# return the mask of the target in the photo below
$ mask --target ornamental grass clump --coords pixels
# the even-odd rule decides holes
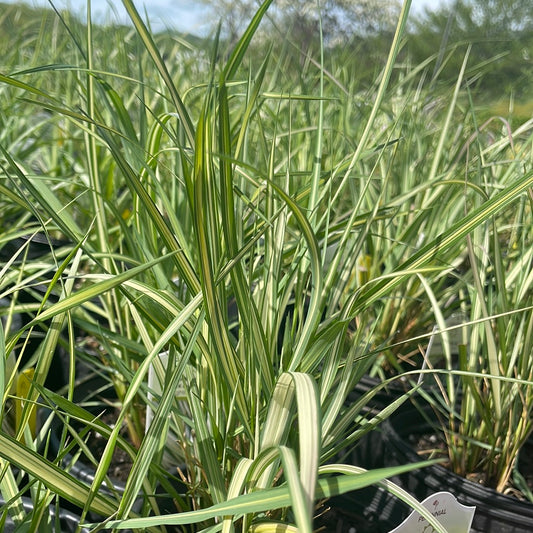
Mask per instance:
[[[98,522],[102,528],[139,528],[156,531],[184,525],[207,531],[312,531],[317,500],[378,482],[419,510],[416,502],[384,478],[414,466],[366,472],[352,465],[328,464],[389,414],[414,391],[392,402],[377,416],[366,415],[365,406],[377,389],[352,403],[346,398],[379,355],[374,336],[384,315],[378,311],[407,284],[445,275],[455,267],[456,253],[470,233],[522,196],[533,183],[531,172],[501,183],[497,192],[465,214],[456,206],[468,203],[462,185],[439,175],[439,161],[433,161],[430,187],[412,171],[409,156],[402,155],[404,135],[415,145],[419,123],[407,121],[406,106],[386,106],[399,93],[392,76],[410,5],[406,2],[384,68],[357,122],[347,116],[360,96],[326,68],[326,50],[321,42],[319,58],[307,62],[298,79],[279,77],[282,56],[274,45],[250,61],[248,48],[271,2],[263,2],[236,46],[226,54],[219,34],[192,56],[193,45],[151,33],[130,0],[123,0],[134,29],[120,29],[116,40],[104,39],[88,14],[86,27],[62,17],[57,40],[67,40],[51,63],[13,65],[0,74],[1,89],[12,101],[44,112],[25,154],[24,123],[14,133],[15,142],[0,144],[2,200],[16,222],[9,230],[14,237],[40,231],[49,239],[50,251],[37,260],[18,262],[9,254],[2,272],[2,295],[19,308],[16,295],[38,283],[46,288],[38,304],[26,309],[30,318],[6,333],[5,354],[16,362],[2,385],[3,406],[16,399],[8,383],[24,369],[35,367],[20,419],[21,428],[30,420],[32,406],[48,408],[43,427],[60,420],[60,450],[49,454],[46,429],[26,441],[4,429],[0,434],[0,454],[9,484],[1,484],[2,496],[16,502],[22,492],[15,479],[15,467],[28,474],[29,483],[46,487],[48,498],[63,497],[81,509],[82,521]],[[78,401],[82,370],[112,384],[114,397]],[[46,381],[57,346],[67,353],[68,371],[63,389],[53,390]],[[119,491],[109,471],[115,449],[130,457],[131,469]],[[95,469],[91,482],[79,482],[69,470],[84,455]],[[24,339],[35,331],[43,332],[35,357],[22,357]],[[445,229],[435,223],[444,198],[454,200]],[[106,445],[97,458],[87,441],[89,432],[99,433]],[[99,417],[105,406],[114,408],[116,419],[110,424]],[[367,255],[374,262],[369,275],[359,275]],[[57,249],[52,245],[57,236],[71,244]],[[148,375],[156,375],[159,387],[148,386]],[[438,531],[443,531],[434,518],[422,510]],[[436,141],[441,154],[448,135]],[[13,253],[24,258],[23,245]]]
[[[34,377],[26,394],[20,425],[28,424],[33,406],[49,408],[44,428],[55,418],[63,424],[57,456],[40,454],[41,445],[48,449],[46,429],[25,442],[6,430],[0,434],[6,481],[1,492],[13,502],[21,495],[13,465],[47,488],[49,496],[66,498],[80,508],[82,521],[90,517],[115,518],[107,527],[139,527],[156,530],[180,524],[223,528],[311,531],[316,499],[381,480],[394,470],[368,473],[347,465],[322,471],[320,465],[380,421],[368,420],[364,429],[352,426],[363,414],[364,401],[346,408],[345,399],[366,366],[364,338],[345,341],[352,303],[341,305],[352,257],[365,241],[365,223],[382,210],[366,211],[362,202],[348,217],[334,209],[336,197],[349,182],[349,174],[365,154],[374,152],[370,133],[385,93],[408,11],[402,17],[374,106],[360,140],[360,147],[337,170],[336,133],[328,124],[330,98],[320,62],[312,74],[321,78],[319,94],[288,94],[262,90],[272,60],[267,52],[255,74],[243,67],[246,50],[270,2],[263,4],[227,61],[220,65],[213,59],[201,73],[204,82],[183,91],[174,81],[197,78],[186,53],[179,76],[162,60],[163,44],[157,44],[130,1],[125,3],[135,28],[122,45],[138,58],[135,76],[119,50],[99,51],[89,13],[84,40],[64,16],[69,53],[48,66],[17,64],[1,75],[2,87],[13,99],[44,110],[42,138],[27,145],[33,149],[31,159],[19,151],[24,139],[1,148],[6,205],[18,208],[17,236],[39,228],[47,236],[58,234],[72,243],[65,255],[50,248],[35,279],[46,291],[23,325],[8,334],[4,352],[16,358],[10,376],[35,364]],[[110,426],[75,398],[80,389],[79,368],[109,379],[116,392],[117,419]],[[63,344],[69,358],[69,374],[63,390],[54,391],[45,385],[57,344]],[[133,462],[124,487],[118,492],[108,472],[114,449],[120,447]],[[22,337],[42,326],[44,335],[35,358],[27,362],[18,351]],[[18,293],[31,283],[24,273],[37,267],[23,263],[6,282],[6,296]],[[84,454],[95,467],[93,482],[83,483],[71,475],[69,466]],[[90,430],[104,437],[106,445],[101,457],[95,457],[85,438]],[[177,514],[161,513],[156,491],[162,488],[175,502]],[[152,367],[161,377],[161,393],[148,389],[146,377]],[[164,473],[166,448],[173,448],[174,472]],[[142,425],[143,408],[154,397],[150,426]],[[115,54],[118,62],[106,71],[96,61]],[[5,382],[3,406],[15,397]],[[332,153],[326,167],[320,163],[322,152]],[[186,484],[185,494],[172,483],[174,479]],[[161,352],[169,353],[165,367],[159,362]],[[220,57],[216,39],[211,57]],[[390,486],[415,506],[417,502]],[[5,271],[16,262],[8,256]],[[325,259],[332,244],[335,257]],[[179,47],[170,57],[181,58]]]
[[[436,307],[436,314],[446,336],[444,344],[449,375],[445,378],[438,373],[437,413],[444,432],[451,469],[459,475],[476,480],[501,492],[512,492],[518,489],[525,496],[532,493],[517,466],[521,451],[532,432],[531,417],[533,410],[533,363],[531,357],[533,346],[533,243],[531,233],[531,199],[526,194],[513,204],[514,209],[507,209],[475,230],[466,242],[470,267],[468,275],[464,277],[460,293],[463,321],[454,329],[459,331],[460,340],[454,345],[450,341],[451,331],[446,331],[443,314]]]

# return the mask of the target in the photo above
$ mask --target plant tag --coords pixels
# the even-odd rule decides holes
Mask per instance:
[[[431,513],[446,530],[449,533],[469,533],[476,507],[466,506],[458,502],[454,495],[448,492],[440,492],[426,498],[421,504],[425,508]],[[413,511],[406,520],[397,527],[389,532],[391,533],[432,533],[436,530],[418,512]]]
[[[148,402],[146,410],[145,431],[147,431],[152,421],[154,414],[152,407],[152,402],[154,402],[154,393],[161,396],[162,390],[161,384],[159,380],[153,363],[151,363],[148,372],[148,385],[149,389],[148,396]],[[164,370],[166,370],[168,363],[168,351],[157,354]]]

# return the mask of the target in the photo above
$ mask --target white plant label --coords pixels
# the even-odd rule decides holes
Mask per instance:
[[[147,431],[152,421],[154,414],[152,407],[152,403],[154,400],[154,393],[160,395],[162,392],[162,388],[154,367],[152,362],[149,367],[148,374],[148,385],[149,389],[148,396],[148,402],[146,411],[145,426],[145,430]],[[157,354],[165,370],[168,365],[168,351]]]
[[[440,492],[426,498],[421,504],[431,513],[446,530],[449,533],[469,533],[474,515],[475,507],[466,506],[458,502],[454,495],[448,492]],[[413,511],[406,520],[389,533],[434,533],[436,530],[418,512]]]

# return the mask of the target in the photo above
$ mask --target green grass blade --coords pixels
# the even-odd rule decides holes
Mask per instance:
[[[311,336],[320,318],[320,298],[322,294],[323,282],[322,278],[321,259],[317,238],[304,213],[298,205],[284,190],[274,183],[270,184],[276,192],[283,200],[294,216],[299,225],[306,243],[310,262],[313,282],[312,287],[307,317],[290,362],[287,369],[289,371],[295,371],[300,370],[300,365],[305,356]]]
[[[198,278],[189,260],[184,254],[172,231],[169,227],[154,201],[139,178],[137,174],[130,166],[112,137],[102,130],[101,133],[112,153],[115,161],[120,169],[128,185],[134,194],[139,198],[140,204],[156,227],[158,232],[158,236],[173,254],[174,259],[181,275],[193,294],[197,293],[200,287]]]
[[[181,121],[188,142],[193,149],[195,145],[195,134],[192,122],[188,112],[177,90],[170,74],[163,60],[150,32],[142,20],[134,5],[132,0],[123,0],[123,4],[147,50],[156,66],[158,71],[170,93],[173,102]]]
[[[382,480],[375,484],[383,488],[395,496],[403,501],[425,518],[433,528],[436,533],[448,533],[447,531],[429,511],[420,505],[420,503],[408,492],[389,480]],[[360,467],[349,465],[337,465],[334,464],[321,467],[320,474],[331,473],[348,475],[353,474],[357,475],[370,472]]]
[[[10,501],[9,510],[14,522],[17,524],[22,522],[26,514],[20,494],[16,478],[13,472],[10,464],[0,459],[0,474],[1,478],[0,485],[0,492],[5,502]]]
[[[202,322],[198,321],[188,343],[185,352],[180,357],[178,365],[173,371],[170,379],[164,389],[155,414],[150,426],[146,432],[126,484],[124,492],[117,515],[118,518],[124,518],[130,513],[136,497],[152,462],[162,435],[167,434],[164,430],[175,402],[176,391],[181,381],[185,368],[188,363],[198,335]]]
[[[235,74],[242,62],[245,53],[248,48],[253,36],[256,32],[262,19],[273,1],[271,0],[265,0],[257,10],[243,35],[239,40],[224,69],[223,76],[223,80],[230,80]]]
[[[410,258],[398,267],[398,270],[403,272],[402,276],[378,280],[354,295],[351,310],[354,315],[388,293],[402,281],[402,277],[421,268],[427,268],[452,246],[462,241],[471,231],[506,207],[533,186],[533,170],[524,175],[513,184],[495,194],[482,205],[454,224],[448,229],[418,251]]]
[[[301,533],[312,533],[312,523],[313,499],[309,500],[309,490],[312,486],[305,486],[301,479],[295,454],[293,450],[282,445],[279,450],[282,462],[284,475],[287,482],[291,504],[295,517],[296,524],[298,529]]]
[[[245,514],[263,512],[290,506],[291,502],[289,490],[287,486],[273,488],[257,491],[234,498],[206,509],[157,517],[150,517],[108,522],[105,527],[118,529],[139,528],[151,526],[192,524],[219,517],[230,516],[240,517]],[[362,471],[345,475],[319,478],[316,493],[316,499],[327,498],[369,486],[378,483],[387,478],[416,469],[435,464],[435,460],[391,468],[377,469],[370,471]]]
[[[89,496],[89,489],[81,482],[38,454],[2,432],[0,432],[0,457],[16,465],[24,471],[43,482],[46,486],[59,495],[83,508]],[[119,505],[103,495],[95,495],[91,505],[91,510],[104,516],[111,516]]]
[[[102,294],[123,284],[127,281],[141,273],[166,260],[174,254],[168,254],[142,265],[134,267],[120,274],[114,275],[104,274],[100,275],[96,275],[96,279],[102,280],[75,293],[38,314],[25,328],[28,328],[39,322],[52,318],[57,315],[82,304]]]

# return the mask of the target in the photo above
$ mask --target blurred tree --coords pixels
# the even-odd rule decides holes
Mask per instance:
[[[395,27],[401,6],[401,0],[280,0],[274,2],[269,11],[269,17],[273,25],[296,41],[316,40],[317,31],[321,20],[325,39],[330,43],[356,35],[366,35],[391,31]],[[256,0],[201,0],[211,6],[214,14],[222,23],[225,32],[230,41],[234,41],[253,15],[260,3]]]
[[[531,0],[470,0],[465,2],[465,6],[470,9],[470,17],[464,20],[464,29],[468,31],[473,27],[477,29],[481,34],[488,38],[508,37],[515,32],[531,31],[533,28],[533,14]],[[461,4],[460,0],[457,4]]]
[[[426,9],[423,14],[413,19],[409,50],[415,62],[419,62],[440,50],[434,73],[438,72],[441,66],[440,61],[445,61],[444,78],[456,76],[464,57],[460,50],[466,51],[466,44],[473,43],[469,64],[474,67],[485,63],[486,67],[476,83],[480,87],[493,93],[512,92],[522,94],[529,89],[533,74],[533,13],[531,0],[455,0],[435,10]]]

